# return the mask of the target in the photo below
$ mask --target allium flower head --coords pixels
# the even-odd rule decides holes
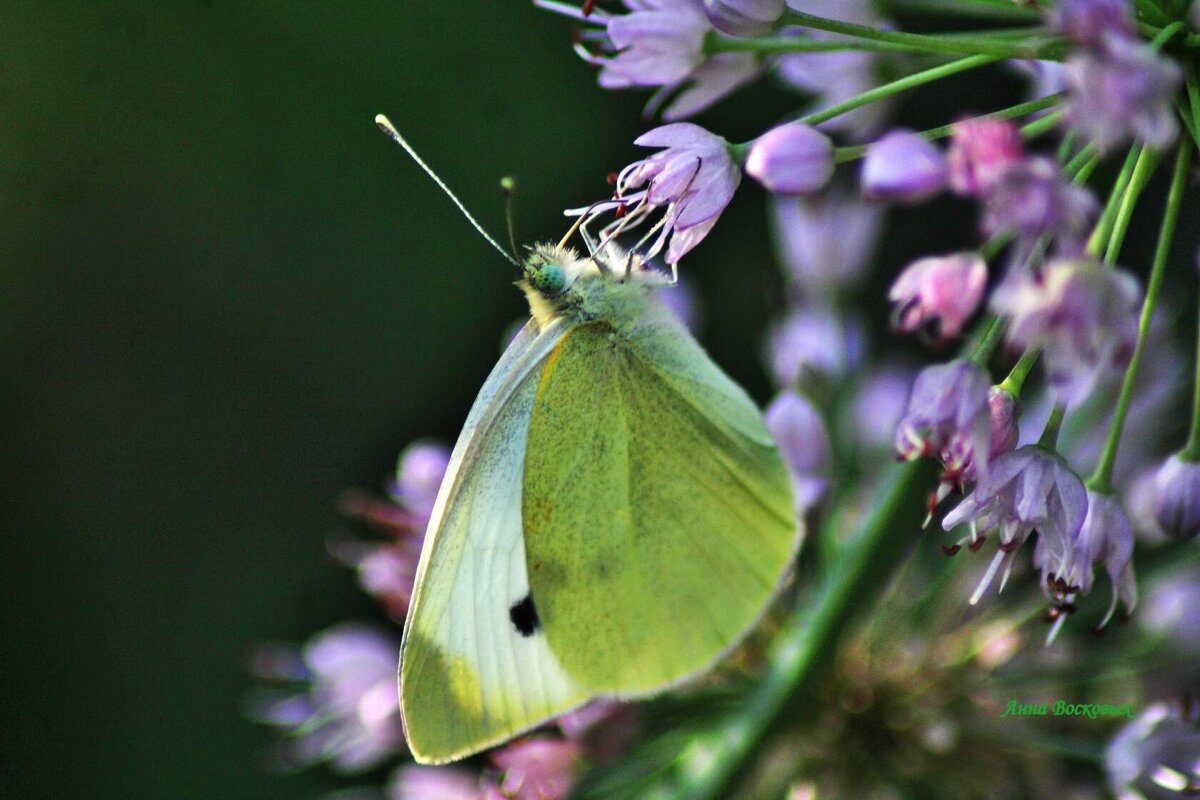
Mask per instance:
[[[1007,553],[1010,568],[1013,554],[1035,529],[1046,542],[1043,546],[1050,552],[1065,552],[1084,524],[1088,506],[1087,493],[1082,481],[1072,472],[1064,459],[1056,453],[1037,445],[1028,445],[999,456],[992,462],[986,475],[981,476],[973,491],[943,519],[943,528],[948,531],[963,523],[972,523],[974,531],[986,533],[995,529],[999,532],[999,550],[970,602],[975,603],[986,589]]]
[[[675,98],[662,112],[665,120],[678,120],[699,112],[754,78],[760,72],[757,60],[752,53],[720,53],[709,56],[704,51],[705,38],[713,30],[701,0],[625,0],[630,13],[614,14],[594,8],[586,14],[576,7],[552,0],[533,0],[537,6],[575,18],[594,27],[580,34],[582,40],[576,49],[586,60],[600,67],[599,86],[608,89],[660,87],[646,109],[651,114],[671,96]],[[588,49],[589,44],[599,52]]]
[[[1084,260],[1055,260],[1038,272],[1024,271],[1004,282],[993,294],[991,304],[994,311],[1009,317],[1008,339],[1020,348],[1043,347],[1048,381],[1060,398],[1072,405],[1088,396],[1101,378],[1122,370],[1136,344],[1140,291],[1136,278],[1123,270]]]
[[[831,290],[850,288],[858,284],[865,272],[878,242],[882,221],[882,208],[876,205],[865,203],[858,194],[834,185],[818,195],[777,197],[773,205],[775,240],[782,259],[798,289],[807,294],[823,294]]]
[[[1172,102],[1183,80],[1182,70],[1177,64],[1136,40],[1110,37],[1102,48],[1076,53],[1066,61],[1065,71],[1068,94],[1065,108],[1069,124],[1092,141],[1104,152],[1129,139],[1137,139],[1156,149],[1165,149],[1175,140],[1179,130]]]
[[[741,179],[741,172],[731,157],[726,140],[693,123],[673,123],[653,129],[637,138],[634,144],[664,149],[627,166],[616,177],[614,198],[585,208],[568,210],[568,215],[583,215],[592,219],[615,211],[619,217],[602,230],[601,238],[607,240],[627,231],[633,231],[660,209],[665,216],[660,229],[644,255],[646,259],[654,257],[666,246],[666,263],[674,264],[701,241],[714,226],[720,214],[729,203]]]
[[[1196,539],[1200,534],[1200,463],[1186,461],[1176,455],[1169,458],[1158,471],[1154,478],[1155,502],[1155,516],[1160,529],[1167,535],[1177,540]]]
[[[812,127],[796,122],[790,122],[772,129],[757,138],[751,147],[745,163],[745,172],[771,191],[782,194],[806,194],[816,191],[827,184],[834,171],[833,144],[827,137]]]
[[[1019,131],[1011,121],[985,118],[963,120],[954,125],[950,147],[947,156],[950,186],[957,193],[969,196],[977,196],[987,192],[1003,171],[1024,158],[1024,150]]]
[[[981,301],[987,282],[987,265],[977,253],[962,253],[947,256],[922,258],[906,267],[893,284],[887,296],[893,307],[893,325],[900,331],[910,333],[927,329],[935,339],[945,340],[957,337],[965,323],[973,314]]]
[[[1109,743],[1104,760],[1110,783],[1117,800],[1174,800],[1200,793],[1200,707],[1194,702],[1158,702],[1147,707],[1133,720],[1125,725]]]
[[[513,800],[565,800],[574,784],[577,762],[581,755],[580,746],[571,741],[540,738],[532,738],[515,741],[490,753],[491,762],[504,773],[499,789],[503,797]]]
[[[824,423],[819,413],[809,400],[796,391],[788,390],[776,396],[765,411],[766,424],[776,441],[792,475],[797,511],[801,515],[818,503],[827,489],[831,447]]]
[[[868,147],[862,169],[861,183],[863,195],[869,199],[881,201],[918,202],[928,199],[945,188],[949,174],[946,158],[938,147],[913,131],[899,129],[889,132]]]
[[[785,8],[784,0],[703,0],[704,10],[714,28],[727,35],[737,37],[749,37],[758,36],[769,32],[781,17]]]
[[[1079,44],[1088,45],[1101,45],[1108,37],[1131,38],[1137,33],[1130,0],[1061,0],[1050,13],[1051,23],[1056,29]]]

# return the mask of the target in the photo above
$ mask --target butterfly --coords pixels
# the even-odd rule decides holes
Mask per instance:
[[[755,403],[709,356],[651,291],[670,279],[612,244],[590,244],[588,256],[566,247],[564,243],[535,246],[519,266],[532,317],[503,353],[478,394],[455,446],[428,525],[402,641],[399,676],[401,708],[410,751],[420,763],[446,763],[496,745],[594,699],[646,697],[700,675],[726,656],[751,630],[789,575],[802,537],[787,469]],[[502,251],[383,117],[376,121],[424,167],[485,237]]]

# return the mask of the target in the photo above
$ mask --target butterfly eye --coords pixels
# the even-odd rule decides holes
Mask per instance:
[[[545,295],[557,295],[565,289],[566,283],[566,276],[562,267],[556,264],[547,263],[530,271],[528,278],[529,282],[536,290]]]

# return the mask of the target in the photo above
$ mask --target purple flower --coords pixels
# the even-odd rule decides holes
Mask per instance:
[[[280,754],[286,766],[295,767],[328,761],[338,772],[356,773],[368,770],[403,751],[404,743],[396,681],[399,642],[390,635],[364,624],[342,623],[318,635],[305,646],[301,659],[309,684],[305,692],[263,692],[250,700],[250,713],[256,720],[278,727],[288,734]]]
[[[1078,43],[1085,45],[1100,45],[1107,37],[1132,38],[1137,33],[1130,3],[1126,0],[1061,0],[1050,13],[1051,24],[1058,30]]]
[[[1065,107],[1067,119],[1071,126],[1089,138],[1104,152],[1129,139],[1135,138],[1156,149],[1164,149],[1173,142],[1178,133],[1173,100],[1182,82],[1182,71],[1177,64],[1136,40],[1109,37],[1102,48],[1076,53],[1066,61],[1065,71],[1068,95]]]
[[[704,10],[712,26],[722,33],[736,37],[753,37],[768,33],[782,16],[785,8],[784,0],[704,0]]]
[[[673,285],[659,287],[654,289],[653,293],[673,315],[693,333],[697,333],[703,323],[703,312],[698,294],[690,282],[681,277],[678,282]]]
[[[820,501],[828,486],[828,476],[831,448],[824,424],[819,413],[809,400],[795,391],[787,390],[776,396],[765,412],[766,426],[776,440],[792,475],[797,514],[802,515]]]
[[[890,449],[893,445],[895,430],[906,409],[916,373],[911,367],[901,364],[885,364],[873,370],[859,388],[849,409],[850,418],[841,427],[852,433],[860,443],[871,448]]]
[[[1020,348],[1043,347],[1048,381],[1060,398],[1073,405],[1089,395],[1100,379],[1123,368],[1136,342],[1140,291],[1136,278],[1125,271],[1085,260],[1055,260],[1038,272],[1023,271],[1005,281],[993,294],[991,304],[994,311],[1009,317],[1008,340]]]
[[[1109,609],[1097,628],[1103,628],[1111,618],[1120,600],[1130,612],[1136,604],[1137,592],[1132,563],[1133,547],[1133,530],[1128,516],[1118,501],[1109,495],[1088,490],[1087,495],[1087,513],[1083,524],[1076,536],[1064,541],[1052,536],[1040,536],[1035,547],[1034,564],[1041,569],[1044,589],[1055,604],[1056,625],[1049,638],[1054,637],[1066,614],[1072,610],[1075,597],[1089,594],[1094,580],[1093,563],[1102,562],[1113,586],[1113,595]]]
[[[392,494],[393,498],[408,510],[427,518],[431,512],[450,458],[450,450],[437,442],[419,441],[408,446],[399,457],[395,482]]]
[[[822,194],[805,197],[778,197],[772,206],[774,213],[773,227],[776,243],[784,263],[798,288],[805,293],[825,294],[832,290],[850,288],[858,284],[865,273],[877,244],[882,225],[881,207],[863,202],[856,192],[845,191],[835,184]]]
[[[1118,800],[1168,800],[1195,795],[1200,789],[1200,704],[1184,701],[1175,703],[1159,702],[1147,707],[1119,731],[1106,748],[1104,760],[1111,787]]]
[[[479,777],[455,767],[407,765],[394,773],[388,787],[387,800],[479,800],[481,793]]]
[[[868,147],[862,169],[861,183],[864,196],[871,200],[908,202],[913,203],[925,200],[940,192],[947,184],[949,173],[946,159],[939,148],[927,139],[912,131],[900,129],[889,132]]]
[[[804,194],[814,192],[827,184],[834,171],[833,146],[828,137],[811,127],[795,121],[773,128],[757,138],[751,147],[745,163],[745,171],[770,191],[783,194]]]
[[[895,448],[903,460],[912,460],[923,457],[938,457],[952,452],[965,455],[986,451],[990,427],[988,395],[992,380],[983,369],[968,360],[960,359],[948,363],[927,367],[916,377],[906,412],[896,429]],[[960,468],[966,464],[955,464]]]
[[[1181,647],[1189,653],[1200,654],[1200,614],[1195,613],[1200,607],[1200,575],[1193,569],[1185,568],[1167,576],[1153,584],[1147,592],[1138,615],[1138,622],[1151,633],[1168,637],[1173,645]]]
[[[616,178],[614,199],[580,209],[567,210],[568,215],[585,215],[589,221],[614,211],[618,216],[601,231],[601,240],[608,240],[624,232],[635,230],[660,208],[664,215],[659,232],[643,256],[647,261],[667,246],[666,263],[673,264],[703,240],[731,199],[741,179],[741,172],[731,157],[726,140],[692,123],[674,123],[653,129],[637,138],[635,145],[666,148],[625,167]]]
[[[987,265],[977,253],[961,253],[947,256],[923,258],[906,267],[889,290],[888,298],[893,304],[893,325],[900,331],[909,333],[929,328],[935,339],[946,340],[956,337],[980,304],[987,281]]]
[[[1096,212],[1095,200],[1086,188],[1071,183],[1054,160],[1046,157],[1028,157],[1008,164],[994,175],[988,188],[983,192],[984,208],[982,227],[988,236],[1006,232],[1015,233],[1030,241],[1044,235],[1059,237],[1059,251],[1073,255],[1082,252],[1084,238]]]
[[[580,755],[580,747],[572,741],[538,738],[530,738],[516,741],[490,753],[490,761],[504,773],[499,789],[502,795],[513,800],[565,800],[574,784],[576,765]]]
[[[1006,120],[980,118],[963,120],[954,125],[951,143],[947,156],[950,187],[960,195],[977,196],[988,192],[1001,173],[1024,157],[1024,150],[1019,131],[1014,124]]]
[[[1037,445],[1029,445],[1000,455],[992,462],[986,475],[981,476],[973,491],[943,519],[943,528],[948,531],[963,523],[971,522],[973,548],[978,546],[977,532],[999,530],[999,549],[971,599],[972,604],[976,603],[991,582],[1006,555],[1009,561],[1004,578],[1011,567],[1014,553],[1033,531],[1037,530],[1048,552],[1064,552],[1083,526],[1088,506],[1087,490],[1060,455]]]
[[[672,95],[676,98],[663,111],[664,120],[677,120],[697,113],[756,77],[760,69],[753,53],[720,53],[710,56],[705,53],[704,42],[712,29],[701,0],[626,0],[628,14],[612,14],[597,8],[585,13],[576,7],[552,0],[533,0],[539,7],[566,15],[593,26],[580,34],[581,41],[576,49],[586,60],[601,67],[598,84],[607,90],[640,87],[661,87],[648,104],[647,112],[652,113]]]
[[[767,344],[766,361],[776,385],[780,387],[803,385],[816,380],[838,380],[855,369],[862,357],[865,334],[856,320],[844,320],[829,308],[814,305],[797,308],[771,329]]]
[[[592,763],[607,764],[615,762],[632,747],[639,735],[639,720],[633,705],[613,700],[596,700],[557,719],[557,724],[566,739],[581,745]]]
[[[1167,460],[1157,472],[1154,485],[1156,498],[1155,517],[1159,526],[1164,533],[1174,539],[1181,540],[1195,539],[1200,533],[1200,463],[1182,460],[1177,454]]]

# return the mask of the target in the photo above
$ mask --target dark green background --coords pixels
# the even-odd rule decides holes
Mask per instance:
[[[568,46],[568,24],[518,1],[197,2],[0,2],[0,351],[2,358],[0,634],[0,788],[6,796],[38,798],[230,798],[307,796],[329,780],[319,773],[284,779],[263,771],[260,756],[268,736],[240,718],[245,648],[262,639],[299,640],[337,619],[374,614],[346,571],[323,556],[338,493],[347,486],[377,486],[403,444],[426,433],[451,438],[497,352],[502,329],[523,310],[510,272],[371,120],[386,111],[492,230],[503,232],[498,176],[518,176],[518,234],[525,240],[556,237],[565,227],[559,210],[603,196],[605,173],[631,160],[642,97],[601,93]],[[710,299],[704,340],[719,361],[765,400],[757,347],[766,308],[778,303],[759,193],[750,188],[687,267]],[[963,205],[943,204],[935,227],[919,230],[902,215],[881,258],[886,273],[937,239],[962,246],[972,239],[971,213]],[[769,88],[728,102],[704,121],[734,139],[746,139],[792,106],[783,93]],[[1018,97],[1010,79],[974,86],[986,110]],[[939,90],[911,108],[915,124],[940,122],[948,111]],[[878,312],[884,284],[880,281],[865,299]]]

